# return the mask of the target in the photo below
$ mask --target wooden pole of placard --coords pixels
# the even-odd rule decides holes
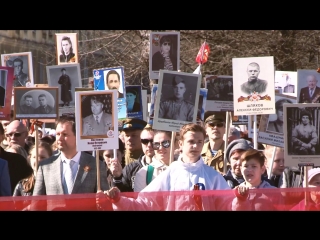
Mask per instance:
[[[276,152],[276,146],[274,146],[271,160],[270,165],[267,167],[269,167],[268,174],[268,178],[271,179],[272,175],[272,170],[274,162],[274,160]]]
[[[95,150],[94,152],[93,150],[93,156],[95,156],[96,160],[97,178],[97,191],[101,190],[100,177],[100,165],[99,154],[99,150]]]
[[[174,160],[175,143],[176,132],[174,131],[172,131],[171,139],[170,150],[170,158],[169,165],[171,165],[171,164]]]
[[[35,170],[36,168],[35,175],[36,175],[39,163],[38,160],[38,151],[39,145],[38,130],[38,126],[37,124],[33,124],[35,125],[34,127],[35,131],[34,129],[35,133],[35,147],[36,155],[36,159],[35,164],[36,162]]]
[[[224,149],[226,150],[228,145],[228,140],[230,128],[231,121],[230,120],[230,113],[232,112],[227,111],[226,114],[226,121],[225,136]],[[223,171],[225,175],[227,172],[227,159],[226,152],[225,150],[224,153],[224,158]]]

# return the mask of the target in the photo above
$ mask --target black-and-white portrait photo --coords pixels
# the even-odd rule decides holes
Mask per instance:
[[[196,123],[201,81],[201,75],[191,73],[177,72],[173,72],[165,70],[160,70],[160,77],[158,85],[155,108],[155,115],[153,124],[154,128],[164,130],[179,131],[181,123],[192,122]]]
[[[8,73],[8,70],[2,69],[0,69],[0,106],[3,107],[5,106],[6,89]]]
[[[283,134],[284,125],[283,108],[283,104],[286,103],[294,103],[294,101],[285,98],[281,98],[275,102],[276,114],[270,114],[269,117],[268,125],[266,130],[269,132],[281,133]]]
[[[54,65],[46,67],[47,71],[47,75],[48,83],[49,87],[58,87],[59,91],[59,99],[57,99],[58,104],[59,108],[59,116],[66,114],[75,113],[75,89],[82,87],[81,77],[80,70],[80,64],[76,63],[77,64],[61,65]]]
[[[208,77],[207,80],[207,85],[208,93],[207,100],[211,100],[228,101],[233,101],[233,84],[232,79],[228,78],[223,78],[222,76],[220,77],[214,78]]]
[[[154,32],[150,34],[150,52],[149,67],[150,79],[159,79],[159,69],[166,70],[175,71],[179,70],[180,66],[180,32]]]
[[[58,96],[58,88],[51,88],[31,88],[23,89],[15,88],[14,100],[15,104],[15,118],[29,118],[39,119],[43,118],[45,119],[52,118],[56,118],[57,116],[58,109],[57,105],[56,100]]]
[[[101,136],[106,135],[109,130],[113,129],[114,123],[113,125],[112,104],[112,94],[92,94],[88,95],[81,96],[81,103],[82,125],[82,136],[96,136],[100,135]]]
[[[57,58],[57,65],[64,64],[70,64],[78,63],[78,44],[77,33],[56,33],[56,38]]]
[[[299,94],[298,103],[319,103],[320,101],[320,96],[319,77],[319,73],[316,72],[316,70],[299,70],[297,71],[298,77],[298,88]]]
[[[194,104],[194,100],[195,94],[192,94],[191,86],[189,86],[190,83],[187,84],[183,76],[176,75],[172,77],[170,85],[170,81],[163,81],[164,86],[167,90],[162,92],[161,101],[159,107],[159,113],[158,117],[168,119],[192,122],[194,113],[197,108]],[[165,94],[168,90],[171,94]],[[169,91],[171,88],[173,91]]]
[[[247,71],[248,79],[247,81],[242,84],[241,85],[240,87],[242,92],[247,94],[249,95],[253,93],[254,92],[261,94],[261,93],[265,93],[267,89],[268,81],[263,79],[261,79],[259,78],[260,70],[260,65],[256,62],[252,62],[248,64],[246,71]]]
[[[30,87],[34,85],[33,76],[32,54],[31,52],[20,52],[22,53],[2,54],[1,56],[2,66],[13,67],[14,69],[14,76],[13,87]]]
[[[288,118],[287,121],[288,125],[287,130],[288,132],[287,137],[289,145],[288,148],[289,155],[320,155],[319,142],[319,125],[320,109],[317,107],[310,107],[300,108],[296,107],[294,108],[287,108],[287,114]]]

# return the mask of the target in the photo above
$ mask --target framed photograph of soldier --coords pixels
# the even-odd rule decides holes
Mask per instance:
[[[1,62],[2,66],[9,67],[13,67],[14,71],[14,74],[13,87],[30,87],[34,86],[33,67],[32,57],[32,53],[30,52],[21,52],[19,53],[18,53],[1,54]]]
[[[320,82],[319,84],[320,74],[315,70],[311,70],[299,69],[297,70],[298,86],[298,103],[319,103],[320,101]]]
[[[149,75],[150,79],[159,79],[160,77],[159,73],[160,69],[164,70],[173,71],[178,71],[180,68],[180,32],[150,32],[150,42],[149,65]]]
[[[297,101],[296,97],[290,96],[283,94],[276,94],[275,97],[275,102],[276,114],[269,114],[261,115],[259,126],[259,132],[257,140],[258,142],[274,146],[280,147],[284,148],[284,122],[285,120],[283,114],[283,104],[286,103],[295,104]]]
[[[177,72],[165,70],[160,70],[160,76],[158,84],[158,93],[156,98],[155,107],[156,111],[154,111],[155,114],[153,124],[154,129],[179,132],[181,126],[187,123],[196,123],[197,111],[200,93],[201,75],[191,73]]]
[[[319,125],[320,125],[320,103],[295,103],[297,104],[283,103],[284,119],[287,121],[284,121],[284,156],[286,160],[286,166],[297,166],[300,164],[313,164],[316,166],[320,165]]]
[[[67,115],[70,116],[74,116],[75,110],[75,89],[82,87],[81,75],[80,70],[80,63],[75,64],[46,66],[47,74],[47,78],[49,87],[58,87],[59,91],[59,97],[58,101],[59,111],[59,116]]]
[[[127,118],[136,118],[144,120],[143,119],[143,109],[142,102],[141,85],[129,85],[125,87],[126,89],[126,96],[127,114]]]
[[[118,149],[118,129],[117,106],[117,94],[116,90],[109,90],[97,91],[78,91],[75,93],[76,97],[76,109],[80,109],[76,113],[77,124],[76,125],[76,131],[77,151],[89,151],[105,149]]]
[[[234,91],[233,99],[234,105],[234,116],[245,115],[274,114],[275,112],[275,98],[274,75],[274,60],[273,56],[268,56],[266,57],[259,57],[237,58],[232,58],[233,78],[233,86],[239,86],[238,91]]]
[[[46,87],[42,88],[38,87],[29,87],[31,88],[23,87],[14,88],[14,118],[19,119],[51,119],[58,118],[58,102],[59,96],[58,87]]]
[[[79,63],[78,52],[78,37],[77,33],[57,33],[55,34],[56,40],[56,53],[57,65]]]
[[[151,97],[150,106],[149,115],[148,124],[153,125],[154,116],[155,110],[155,105],[157,93],[158,88],[158,84],[153,84],[153,86],[151,90]]]
[[[207,75],[205,78],[206,82],[207,90],[208,88],[207,98],[206,111],[233,111],[233,83],[232,76],[225,76]]]
[[[13,85],[14,71],[12,67],[8,67],[0,66],[0,120],[10,120],[11,118],[11,105],[12,101]]]
[[[94,90],[100,91],[101,90],[111,90],[116,89],[117,91],[118,113],[118,116],[119,120],[125,119],[127,116],[127,110],[125,97],[126,97],[125,79],[124,76],[124,68],[121,66],[117,67],[107,68],[95,69],[93,70],[94,86]]]
[[[201,121],[199,120],[204,121],[204,115],[206,110],[205,110],[207,99],[207,95],[208,89],[204,88],[200,88],[199,98],[198,105],[197,116],[196,120],[197,122]]]
[[[284,94],[290,96],[297,97],[297,72],[295,71],[275,71],[275,89],[278,89],[280,94]]]

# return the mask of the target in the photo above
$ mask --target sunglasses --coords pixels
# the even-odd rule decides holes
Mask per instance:
[[[12,138],[13,136],[16,137],[21,137],[24,132],[20,132],[22,133],[14,133],[6,134],[6,137],[8,137]]]
[[[149,141],[152,145],[153,142],[153,139],[141,139],[141,143],[145,145],[148,145]]]
[[[170,141],[168,140],[166,140],[160,143],[161,142],[154,142],[153,145],[154,150],[158,150],[160,147],[161,146],[165,148],[169,148],[170,146]]]
[[[171,43],[167,42],[164,42],[163,45],[165,46],[169,45],[167,46],[171,46]]]
[[[223,127],[224,125],[224,123],[209,123],[207,124],[211,127],[215,127],[215,126],[219,127]]]

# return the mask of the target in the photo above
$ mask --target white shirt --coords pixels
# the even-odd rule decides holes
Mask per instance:
[[[114,210],[167,210],[171,211],[176,210],[195,210],[194,200],[191,194],[179,194],[177,195],[173,192],[180,191],[188,191],[193,190],[193,186],[198,183],[204,184],[206,190],[226,190],[230,188],[222,175],[211,167],[205,164],[201,157],[196,163],[185,163],[180,158],[176,161],[172,162],[170,166],[164,172],[159,175],[147,186],[139,193],[137,199],[124,197],[122,195],[118,202],[113,204]],[[202,197],[202,206],[204,210],[213,210],[226,209],[226,206],[221,206],[228,201],[216,201],[220,197],[214,197]],[[150,194],[152,192],[160,192],[165,191],[166,193]]]
[[[81,154],[80,150],[72,159],[67,159],[63,153],[62,151],[60,157],[61,158],[62,170],[62,183],[64,183],[64,178],[66,170],[66,164],[67,162],[69,165],[69,161],[72,160],[75,162],[72,167],[73,180],[74,178],[75,180],[79,167],[79,163]]]

